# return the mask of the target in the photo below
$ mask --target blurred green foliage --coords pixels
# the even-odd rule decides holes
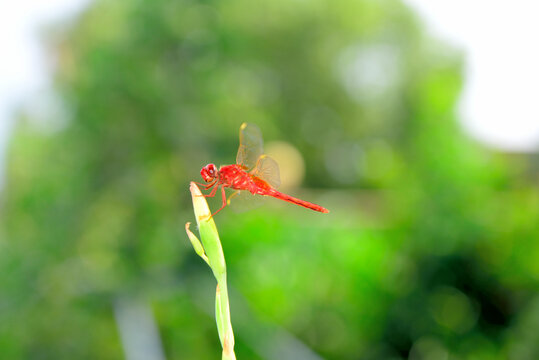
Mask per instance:
[[[151,305],[167,359],[215,359],[221,354],[213,317],[211,274],[192,250],[182,225],[193,219],[187,181],[199,179],[199,169],[208,162],[223,164],[234,162],[239,125],[244,121],[257,123],[268,140],[284,140],[296,147],[305,158],[307,172],[304,185],[316,191],[292,192],[332,209],[327,216],[271,201],[266,208],[238,215],[225,210],[217,219],[230,272],[232,318],[238,359],[315,359],[315,353],[326,359],[539,359],[539,247],[537,170],[531,157],[502,155],[482,148],[462,135],[453,113],[461,85],[461,55],[428,37],[413,14],[397,0],[229,1],[129,0],[114,2],[98,0],[64,31],[57,32],[50,43],[57,60],[55,88],[61,97],[61,111],[23,115],[11,142],[2,208],[0,255],[0,352],[5,359],[116,359],[124,357],[116,313],[119,299],[135,299]]]

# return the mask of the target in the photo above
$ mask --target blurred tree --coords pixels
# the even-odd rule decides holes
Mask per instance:
[[[2,219],[0,298],[0,354],[11,359],[116,359],[123,356],[115,316],[118,299],[142,299],[153,306],[167,358],[214,359],[220,351],[209,303],[198,304],[200,299],[212,299],[212,286],[199,279],[211,277],[192,251],[181,226],[191,215],[187,186],[206,162],[229,163],[234,159],[239,124],[244,121],[259,123],[267,139],[287,140],[305,156],[308,186],[344,190],[326,195],[333,214],[321,220],[293,209],[221,218],[232,283],[249,305],[232,305],[232,320],[238,322],[238,359],[275,358],[284,344],[267,333],[286,334],[329,359],[386,358],[537,358],[537,311],[539,193],[525,175],[527,160],[519,166],[470,142],[459,132],[453,109],[461,87],[460,55],[428,38],[408,9],[395,0],[247,1],[128,0],[119,2],[97,1],[77,20],[51,40],[57,58],[56,90],[60,97],[51,112],[23,114],[11,144]],[[373,203],[366,194],[357,195],[356,188],[375,190]]]

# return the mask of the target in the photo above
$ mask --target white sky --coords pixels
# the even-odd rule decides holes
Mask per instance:
[[[466,71],[465,86],[460,103],[459,110],[462,126],[474,137],[491,146],[511,151],[537,151],[539,147],[539,2],[528,0],[501,0],[481,1],[459,0],[404,0],[420,13],[433,35],[441,38],[464,50],[466,58]]]
[[[512,151],[530,151],[539,149],[539,23],[537,19],[539,2],[527,0],[494,0],[490,1],[448,0],[403,0],[416,9],[423,18],[433,37],[439,37],[462,49],[466,57],[466,81],[459,108],[462,125],[474,137],[491,146]],[[49,85],[50,70],[38,36],[40,26],[64,18],[75,13],[91,0],[18,0],[14,1],[0,1],[0,185],[1,188],[4,152],[14,109],[25,99],[30,98]]]
[[[44,89],[50,84],[49,72],[49,65],[39,38],[40,27],[73,14],[82,9],[90,0],[22,0],[8,1],[0,0],[0,188],[2,187],[6,144],[13,121],[13,112],[24,100]]]

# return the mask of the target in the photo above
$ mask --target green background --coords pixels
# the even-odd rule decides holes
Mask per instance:
[[[271,199],[262,208],[238,214],[226,209],[216,217],[228,266],[237,359],[539,359],[539,196],[536,155],[509,155],[488,149],[463,135],[455,110],[463,79],[463,54],[432,37],[408,8],[396,0],[287,0],[259,1],[97,0],[75,20],[48,27],[46,36],[55,66],[54,89],[58,97],[51,111],[22,110],[10,144],[0,223],[0,357],[6,359],[118,359],[126,356],[119,329],[119,312],[127,307],[150,309],[167,359],[217,359],[221,353],[213,312],[215,284],[211,272],[193,250],[184,231],[185,222],[194,220],[188,189],[189,180],[200,181],[199,169],[207,163],[226,164],[235,162],[240,124],[245,121],[258,124],[267,141],[284,141],[296,148],[304,158],[306,173],[301,185],[286,191],[331,209],[327,216]],[[143,333],[144,326],[135,322],[132,328]]]

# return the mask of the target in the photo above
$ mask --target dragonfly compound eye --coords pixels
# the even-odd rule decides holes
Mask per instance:
[[[209,182],[215,179],[217,171],[217,170],[214,164],[209,164],[204,167],[203,167],[201,171],[201,175],[204,180],[204,181]]]

